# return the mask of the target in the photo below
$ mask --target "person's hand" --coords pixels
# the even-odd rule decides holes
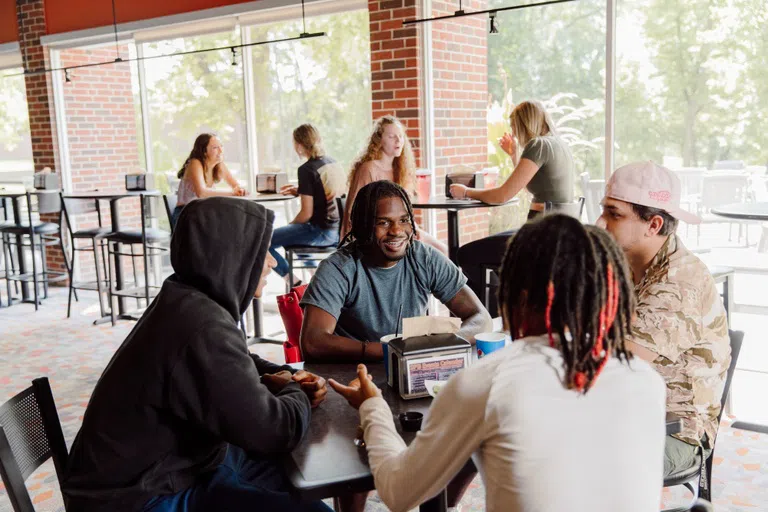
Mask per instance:
[[[234,189],[235,196],[237,196],[242,197],[247,195],[247,191],[243,188],[238,186]]]
[[[506,133],[497,140],[502,150],[509,155],[514,157],[517,151],[517,144],[515,139],[510,133]]]
[[[377,386],[373,383],[372,378],[368,373],[367,367],[363,364],[359,364],[357,368],[357,373],[358,377],[345,386],[332,379],[329,380],[329,384],[335,391],[343,396],[353,408],[358,409],[363,402],[369,398],[381,396],[381,392]]]
[[[294,381],[292,379],[293,375],[287,369],[274,374],[266,374],[261,377],[261,382],[274,394],[278,393],[289,384]]]
[[[450,187],[450,193],[453,198],[458,199],[467,199],[467,193],[468,187],[464,185],[460,184],[451,184]]]
[[[280,188],[278,192],[283,195],[287,195],[298,196],[298,190],[297,186],[289,184],[285,185],[284,185]]]
[[[316,407],[325,400],[327,393],[326,379],[306,371],[300,370],[292,376],[292,380],[299,383],[302,389],[307,395],[310,400],[312,409]]]

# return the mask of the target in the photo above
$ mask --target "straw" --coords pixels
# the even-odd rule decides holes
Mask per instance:
[[[399,310],[396,328],[395,338],[399,336],[399,329],[402,318],[402,314],[403,304],[401,303]]]

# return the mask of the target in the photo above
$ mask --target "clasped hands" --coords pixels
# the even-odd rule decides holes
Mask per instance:
[[[325,378],[303,370],[300,370],[294,374],[286,370],[273,374],[266,374],[261,377],[262,382],[272,393],[276,393],[280,391],[287,385],[292,382],[297,382],[308,397],[311,403],[311,407],[315,408],[321,404],[325,399],[328,391]]]

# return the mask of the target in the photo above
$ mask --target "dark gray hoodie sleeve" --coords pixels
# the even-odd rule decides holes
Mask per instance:
[[[247,351],[242,335],[233,324],[224,320],[205,327],[184,347],[172,370],[167,397],[170,409],[181,418],[199,425],[227,442],[253,452],[271,454],[290,452],[301,440],[309,426],[311,411],[309,400],[298,384],[291,383],[275,396],[261,383],[259,371]]]

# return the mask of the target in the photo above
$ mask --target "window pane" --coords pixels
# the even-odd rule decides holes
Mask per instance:
[[[18,181],[23,173],[33,173],[33,161],[24,76],[9,76],[23,72],[22,67],[0,71],[0,182],[13,181]]]
[[[216,133],[224,148],[224,161],[235,177],[245,185],[248,181],[248,160],[243,87],[241,51],[237,52],[235,65],[232,64],[232,52],[228,49],[174,57],[166,57],[143,60],[147,93],[150,138],[154,171],[174,176],[184,163],[192,148],[196,136],[205,132]],[[240,43],[239,33],[231,32],[175,39],[143,44],[144,57],[171,54],[177,52],[220,47]]]
[[[300,161],[293,148],[292,130],[303,123],[313,123],[321,133],[327,154],[340,162],[347,168],[360,150],[371,127],[370,51],[368,17],[367,10],[307,18],[307,32],[327,32],[327,37],[252,47],[253,78],[259,171],[278,170],[288,172],[293,179]],[[296,36],[302,31],[301,20],[249,27],[250,37],[253,42]]]
[[[496,139],[510,130],[508,116],[514,106],[522,101],[534,99],[542,101],[553,118],[560,134],[569,144],[575,160],[575,194],[581,195],[580,174],[586,172],[595,180],[604,176],[605,19],[606,13],[605,0],[583,0],[572,3],[497,13],[496,24],[499,34],[488,34],[488,81],[490,100],[488,115],[489,131],[489,163],[500,168],[500,179],[506,178],[512,170],[510,158],[500,149]],[[516,208],[507,209],[506,216],[514,217],[492,227],[493,232],[525,221],[529,201],[525,200]],[[491,0],[489,7],[508,5],[504,0]]]

